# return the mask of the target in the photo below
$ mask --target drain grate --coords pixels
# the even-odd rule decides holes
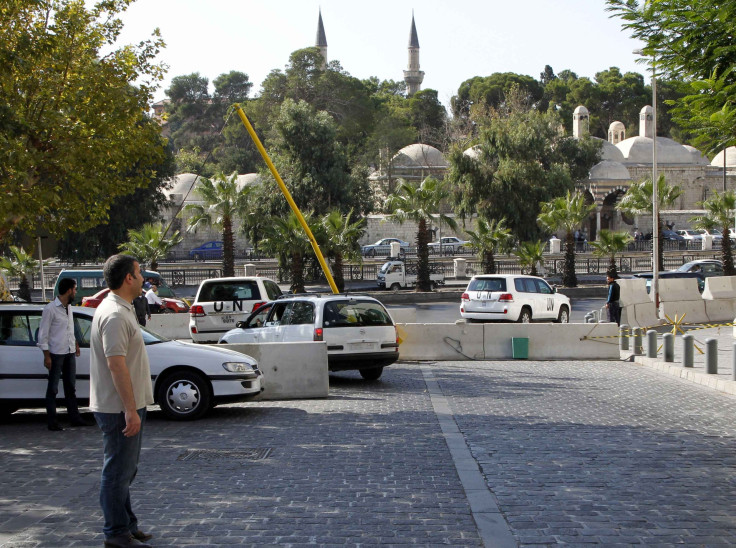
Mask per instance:
[[[273,450],[272,448],[245,448],[247,449],[229,450],[207,449],[194,449],[188,450],[178,456],[177,461],[183,461],[202,460],[206,461],[225,460],[231,461],[246,460],[259,460],[267,458]]]

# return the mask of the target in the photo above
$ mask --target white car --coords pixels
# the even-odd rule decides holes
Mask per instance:
[[[243,322],[239,322],[238,327],[226,333],[219,341],[224,344],[311,341],[325,341],[327,345],[329,371],[358,370],[363,378],[376,381],[381,375],[384,367],[394,363],[399,357],[397,330],[389,313],[379,301],[371,297],[354,295],[309,296],[285,296],[262,307]]]
[[[249,400],[263,391],[263,377],[256,360],[244,354],[217,347],[205,347],[168,340],[141,328],[149,359],[155,400],[167,418],[175,420],[193,420],[201,417],[216,404]],[[44,304],[9,304],[0,304],[0,415],[6,415],[24,407],[45,407],[45,396],[48,375],[43,363],[42,351],[35,345]],[[89,402],[90,360],[89,340],[94,308],[72,307],[76,334],[82,354],[76,360],[77,381],[76,390],[78,400],[85,405]],[[63,386],[60,382],[58,398],[63,398]]]
[[[477,275],[472,278],[461,298],[460,310],[461,316],[469,321],[515,321],[526,323],[539,320],[556,321],[562,323],[569,323],[571,307],[569,298],[556,292],[543,278],[523,275]]]
[[[203,280],[199,287],[194,301],[190,308],[189,330],[193,341],[199,343],[216,343],[224,333],[233,328],[237,322],[244,319],[261,305],[282,295],[282,291],[273,280],[257,276],[215,278]]]
[[[442,237],[438,241],[428,244],[429,250],[431,254],[441,253],[442,254],[453,254],[465,249],[469,242],[453,236],[451,237]]]
[[[703,230],[689,229],[680,229],[675,231],[676,233],[680,235],[685,239],[689,241],[702,241],[704,232]]]

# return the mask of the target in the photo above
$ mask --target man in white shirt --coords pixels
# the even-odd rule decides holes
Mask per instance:
[[[161,298],[157,294],[158,287],[154,284],[152,284],[150,289],[146,293],[146,297],[149,303],[149,307],[152,313],[156,313],[160,312],[163,306],[163,302]]]
[[[63,379],[64,396],[68,413],[72,426],[88,426],[92,424],[82,418],[79,412],[75,389],[76,377],[76,359],[80,354],[80,349],[75,337],[73,315],[69,307],[76,294],[76,281],[67,277],[59,283],[59,296],[46,306],[43,311],[37,339],[44,356],[44,365],[49,372],[46,399],[48,429],[52,431],[63,431],[57,420],[56,406],[59,378]]]

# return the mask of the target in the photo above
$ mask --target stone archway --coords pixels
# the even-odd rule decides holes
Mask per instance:
[[[624,189],[615,189],[605,196],[600,207],[600,228],[610,230],[620,230],[624,224],[631,224],[630,219],[626,218],[615,208],[616,204],[625,193]]]
[[[589,215],[587,220],[583,223],[583,228],[587,234],[587,241],[595,241],[597,238],[597,216],[598,206],[589,214]],[[585,200],[585,204],[588,206],[595,203],[595,198],[590,190],[585,190],[583,194]]]

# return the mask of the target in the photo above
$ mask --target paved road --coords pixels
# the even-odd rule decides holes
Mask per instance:
[[[265,546],[392,546],[407,545],[496,546],[507,540],[524,546],[561,544],[730,546],[736,543],[736,399],[627,362],[496,362],[397,363],[386,371],[380,382],[368,383],[349,373],[332,376],[328,399],[242,404],[218,408],[206,419],[192,423],[170,423],[153,411],[146,430],[142,463],[132,494],[143,525],[155,533],[154,546]],[[48,433],[42,411],[24,411],[0,426],[0,545],[10,547],[61,546],[101,546],[101,518],[97,502],[101,436],[95,427]]]

